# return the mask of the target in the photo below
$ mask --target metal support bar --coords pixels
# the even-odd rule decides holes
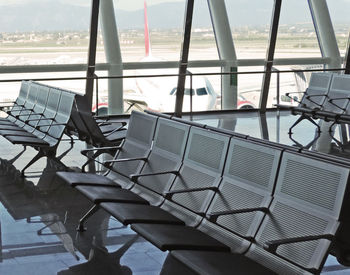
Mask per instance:
[[[350,31],[349,34],[347,45],[347,49],[345,58],[345,62],[344,66],[345,70],[344,74],[350,74]]]
[[[188,63],[188,59],[190,43],[191,36],[192,22],[194,6],[194,0],[187,0],[186,7],[184,27],[184,35],[182,45],[181,58],[179,68],[179,75],[178,79],[177,88],[175,108],[175,117],[182,117],[182,112],[184,93],[185,88],[186,74]]]
[[[90,26],[90,37],[89,44],[88,59],[87,78],[86,83],[85,96],[86,96],[91,110],[92,108],[93,96],[94,76],[95,72],[96,54],[97,41],[98,27],[98,21],[100,1],[98,0],[92,0],[92,6]]]
[[[259,103],[260,112],[265,113],[266,111],[267,100],[268,98],[271,78],[271,74],[274,58],[275,49],[277,38],[279,22],[281,7],[282,0],[275,0],[272,19],[270,30],[269,44],[269,48],[268,48],[265,66],[265,69],[266,73],[264,74],[262,86],[262,91],[260,99],[260,105]]]

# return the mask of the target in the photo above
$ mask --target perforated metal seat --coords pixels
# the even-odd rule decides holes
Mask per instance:
[[[350,77],[347,75],[338,75],[334,74],[329,90],[328,96],[326,97],[326,101],[323,106],[322,110],[316,111],[314,115],[315,118],[321,118],[325,120],[329,120],[334,121],[338,119],[342,115],[350,115],[350,88],[349,90],[350,84]]]
[[[200,222],[220,183],[229,142],[229,137],[203,129],[191,127],[188,144],[185,154],[184,162],[179,175],[176,179],[170,190],[165,196],[167,199],[161,207],[163,209],[184,221],[188,225],[194,226]],[[220,242],[190,226],[174,226],[172,233],[172,226],[141,224],[133,224],[131,228],[161,249],[193,249],[226,250],[229,248]],[[192,238],[190,236],[195,235],[197,231],[197,236]],[[202,148],[206,148],[205,152]]]
[[[275,105],[279,108],[291,110],[294,115],[301,115],[294,124],[290,128],[289,133],[291,134],[294,127],[299,124],[302,120],[306,119],[316,126],[320,133],[320,128],[312,118],[315,114],[315,113],[323,108],[325,103],[327,103],[327,98],[332,80],[334,74],[330,73],[312,73],[309,84],[309,86],[305,92],[300,102],[299,106],[295,106]]]
[[[10,110],[7,112],[8,116],[4,118],[0,118],[0,124],[9,124],[13,123],[16,119],[16,115],[18,115],[24,107],[29,91],[31,83],[31,81],[22,81],[21,84],[20,91],[18,96]],[[2,109],[8,106],[1,106],[0,109]]]
[[[154,143],[150,154],[140,174],[133,174],[131,177],[136,184],[131,190],[145,199],[152,204],[159,204],[164,200],[163,193],[168,191],[175,178],[181,166],[190,127],[186,125],[167,119],[159,118],[156,130]],[[142,213],[147,213],[147,216],[141,217],[140,213],[135,218],[135,213],[130,212],[128,206],[124,209],[122,204],[108,204],[107,212],[117,213],[119,209],[125,213],[131,214],[130,219],[126,216],[123,217],[123,221],[132,219],[132,221],[149,219],[153,222],[163,223],[184,224],[180,220],[160,208],[157,209],[152,207],[145,208]],[[114,201],[113,196],[110,196],[109,187],[99,188],[105,195],[101,193],[96,193],[89,197],[93,202],[97,203],[101,200],[108,201]],[[78,189],[85,195],[94,193],[93,188],[85,187]],[[84,227],[81,221],[80,228]],[[117,190],[112,192],[118,193]],[[118,219],[118,215],[115,217]]]
[[[239,261],[236,274],[269,274],[267,270],[281,274],[302,274],[319,273],[321,269],[338,228],[344,197],[349,197],[345,191],[349,176],[349,168],[342,165],[314,159],[291,153],[284,153],[273,201],[256,234],[254,243],[246,254],[250,259],[245,259],[236,254],[222,253],[216,255],[212,252],[184,251],[175,251],[171,253],[175,258],[184,264],[192,271],[199,274],[206,274],[210,269],[210,274],[224,274],[234,267],[233,263]],[[216,256],[221,257],[215,260],[209,260]],[[256,263],[266,266],[260,267]],[[234,226],[240,221],[236,220]]]
[[[90,143],[96,147],[110,146],[114,146],[118,145],[123,138],[125,138],[126,132],[124,127],[125,123],[118,122],[111,124],[102,123],[99,125],[93,117],[92,113],[85,97],[80,95],[76,95],[75,104],[73,109],[71,118],[75,129],[78,134],[78,136]]]
[[[347,198],[346,187],[349,176],[349,168],[336,164],[318,160],[291,153],[284,153],[282,161],[275,194],[270,210],[258,231],[255,244],[249,249],[247,256],[278,273],[291,274],[319,273],[329,252],[338,228],[344,197]]]
[[[70,184],[74,187],[76,185],[106,185],[106,181],[111,182],[118,182],[119,187],[133,184],[129,179],[128,175],[139,172],[151,149],[154,133],[158,118],[156,117],[138,112],[133,112],[130,117],[128,131],[127,129],[126,137],[122,145],[116,148],[117,152],[114,157],[114,159],[109,162],[111,169],[105,176],[73,172],[58,172],[57,175],[64,181]],[[77,183],[76,179],[81,176],[82,180]],[[107,175],[109,179],[105,179]],[[98,147],[96,150],[100,150]]]
[[[21,171],[23,176],[25,170],[39,159],[45,156],[50,158],[60,163],[61,163],[55,156],[57,147],[62,137],[65,128],[70,118],[70,115],[75,95],[67,91],[63,91],[61,95],[59,105],[54,117],[49,118],[45,119],[44,123],[37,126],[38,129],[34,130],[33,132],[36,137],[20,136],[10,135],[6,135],[5,138],[14,144],[18,144],[27,145],[31,146],[38,150],[37,154]]]

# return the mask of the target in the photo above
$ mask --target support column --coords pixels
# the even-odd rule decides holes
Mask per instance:
[[[273,63],[276,44],[278,31],[279,21],[281,9],[282,0],[275,0],[274,7],[271,24],[270,29],[269,45],[266,57],[265,66],[265,73],[263,78],[262,89],[259,106],[260,112],[265,113],[266,111],[266,107],[269,93]]]
[[[86,85],[85,92],[85,96],[86,96],[91,109],[92,109],[94,80],[93,78],[95,73],[96,55],[97,38],[98,28],[98,23],[99,11],[100,1],[98,0],[92,0],[91,18],[90,23],[90,34],[88,54],[88,64]]]
[[[122,58],[116,22],[114,9],[113,0],[101,0],[101,16],[102,30],[106,60],[109,65],[108,76],[123,76],[123,71]],[[115,114],[123,114],[123,79],[108,79],[108,112],[110,115]]]
[[[330,63],[326,65],[326,68],[341,68],[341,58],[334,31],[326,0],[308,0],[311,13],[320,48],[323,58],[327,58],[330,59]],[[317,141],[316,146],[316,150],[323,152],[329,152],[332,138],[328,131],[331,123],[320,120],[320,124],[321,134]]]
[[[220,60],[226,60],[226,66],[222,68],[222,72],[227,73],[233,72],[237,72],[237,65],[236,67],[237,58],[233,40],[228,17],[225,2],[224,0],[208,0],[208,4],[210,13],[217,46]],[[238,84],[238,75],[223,75],[221,79],[222,93],[222,110],[237,109]]]
[[[350,74],[350,31],[349,34],[347,45],[344,64],[345,72],[343,73],[347,74]]]
[[[326,0],[308,0],[310,9],[320,48],[323,58],[330,58],[330,63],[325,68],[340,68],[341,64],[341,59],[339,50],[336,39]]]
[[[185,13],[184,32],[183,40],[182,45],[181,58],[179,68],[179,75],[178,79],[177,88],[175,108],[175,117],[182,117],[182,112],[184,93],[185,88],[186,74],[188,63],[189,48],[190,44],[191,35],[192,23],[194,4],[194,0],[187,0]]]

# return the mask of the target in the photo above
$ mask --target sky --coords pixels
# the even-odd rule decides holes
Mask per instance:
[[[113,0],[114,2],[115,7],[119,9],[130,10],[135,10],[142,9],[144,0]],[[13,5],[25,3],[36,2],[40,1],[41,2],[57,2],[57,0],[10,0],[12,1],[6,0],[0,0],[0,5]],[[91,0],[59,0],[62,2],[66,2],[70,4],[80,5],[85,6],[90,6],[91,4]],[[183,2],[186,0],[147,0],[147,5],[153,5],[161,3],[170,2]],[[101,0],[99,1],[103,1],[105,0]]]

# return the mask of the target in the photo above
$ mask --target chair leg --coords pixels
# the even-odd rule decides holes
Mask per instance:
[[[18,153],[15,157],[9,160],[9,163],[12,164],[26,151],[26,147],[24,144],[23,148],[24,147],[22,151]]]
[[[293,134],[292,129],[303,120],[306,118],[306,116],[305,118],[302,114],[297,120],[298,121],[295,121],[293,125],[289,128],[289,130],[288,134],[291,135]]]
[[[34,155],[34,158],[22,169],[21,174],[22,177],[26,176],[24,174],[24,173],[27,168],[28,168],[37,161],[41,158],[45,156],[45,155],[40,149],[38,153],[35,157]]]
[[[88,165],[93,161],[99,156],[104,153],[106,153],[102,150],[100,150],[96,151],[92,156],[87,156],[88,158],[88,160],[83,164],[81,170],[83,171],[81,172],[86,172],[86,169],[85,169],[87,165]]]
[[[86,227],[84,227],[84,223],[93,215],[99,210],[99,206],[100,205],[96,204],[79,220],[78,228],[77,226],[77,231],[82,232],[86,231]]]

